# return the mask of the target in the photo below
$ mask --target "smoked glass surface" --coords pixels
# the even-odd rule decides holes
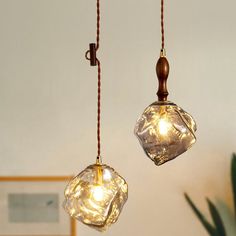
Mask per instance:
[[[135,127],[135,133],[138,138],[140,143],[148,157],[155,162],[156,165],[160,165],[166,162],[171,160],[188,150],[196,141],[195,133],[197,128],[194,120],[191,115],[186,112],[181,108],[175,104],[170,102],[155,102],[146,108],[142,115],[138,120]]]

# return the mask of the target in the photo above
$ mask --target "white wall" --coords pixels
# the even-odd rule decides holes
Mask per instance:
[[[166,47],[171,68],[169,83],[170,100],[174,101],[193,115],[198,123],[198,142],[191,150],[175,160],[157,168],[144,154],[133,134],[134,123],[144,108],[155,100],[157,83],[155,72],[155,65],[159,55],[160,42],[159,23],[159,0],[144,1],[132,0],[127,1],[103,0],[102,5],[102,28],[100,57],[103,65],[102,124],[102,143],[104,161],[117,169],[129,182],[129,200],[118,223],[103,235],[111,236],[128,235],[198,236],[207,234],[185,202],[182,192],[187,191],[199,206],[207,212],[205,197],[209,197],[216,202],[224,201],[233,210],[229,176],[230,154],[235,151],[236,135],[236,69],[235,58],[236,52],[235,1],[194,0],[166,1]],[[89,43],[95,41],[95,0],[0,0],[0,163],[0,175],[65,175],[79,172],[85,167],[93,162],[96,156],[96,68],[91,68],[83,56]],[[79,235],[84,236],[98,235],[99,233],[79,224]],[[230,222],[225,214],[226,225],[231,229]]]

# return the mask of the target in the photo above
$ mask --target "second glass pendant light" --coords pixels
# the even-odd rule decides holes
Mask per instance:
[[[128,197],[128,186],[125,180],[112,168],[102,163],[101,158],[100,132],[101,100],[101,64],[96,55],[99,48],[100,28],[100,0],[97,0],[97,42],[90,44],[90,48],[86,53],[86,57],[90,62],[91,66],[97,66],[98,70],[98,89],[97,112],[97,154],[96,163],[89,166],[71,180],[65,190],[65,199],[63,205],[65,210],[70,216],[99,231],[104,231],[112,224],[116,222]]]
[[[89,166],[75,177],[68,185],[65,190],[65,194],[64,209],[73,217],[85,224],[99,231],[104,231],[112,224],[116,222],[125,203],[128,197],[128,186],[125,180],[112,168],[106,165],[100,163]]]

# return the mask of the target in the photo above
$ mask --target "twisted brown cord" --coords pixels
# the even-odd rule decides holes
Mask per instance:
[[[98,148],[97,153],[97,157],[100,158],[101,150],[101,140],[100,136],[101,132],[100,126],[101,120],[101,64],[99,60],[97,58],[98,70],[98,89],[97,94],[98,92],[97,103],[97,150]]]
[[[98,67],[98,77],[97,92],[98,96],[97,94],[97,157],[99,160],[101,153],[101,137],[100,139],[101,133],[100,125],[101,121],[101,65],[100,61],[96,58]],[[98,51],[100,44],[100,0],[97,0],[97,27],[96,44],[96,51]]]
[[[163,50],[165,46],[164,37],[164,0],[161,0],[161,42],[162,40],[161,46]]]
[[[100,0],[97,0],[97,28],[96,43],[96,50],[98,50],[100,45]]]
[[[98,66],[98,73],[97,92],[97,158],[96,163],[100,163],[101,161],[100,154],[101,156],[101,137],[100,139],[101,130],[100,126],[101,126],[101,86],[101,64],[98,58],[96,56],[96,63],[94,64],[91,62],[93,66],[96,65]],[[96,9],[97,7],[97,20],[96,41],[96,52],[98,51],[100,44],[100,0],[97,0]],[[92,61],[92,58],[89,58],[89,52],[91,56],[91,53],[90,50],[86,51],[85,56],[86,59]]]

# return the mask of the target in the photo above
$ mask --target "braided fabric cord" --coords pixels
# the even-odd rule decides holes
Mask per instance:
[[[100,61],[96,58],[98,67],[98,75],[97,94],[97,158],[100,159],[101,151],[101,65]],[[97,0],[97,25],[96,44],[96,51],[98,51],[100,44],[100,0]]]
[[[97,103],[97,157],[100,158],[101,152],[101,129],[100,125],[101,121],[101,64],[99,60],[97,58],[98,70],[98,86],[97,84],[98,89],[97,94],[98,92]]]
[[[164,49],[165,45],[164,39],[165,41],[164,34],[164,0],[161,0],[161,48]]]
[[[96,57],[96,64],[93,65],[97,65],[98,69],[97,74],[98,72],[97,89],[97,162],[100,163],[101,147],[101,64],[100,60]],[[97,21],[96,28],[97,26],[96,35],[96,49],[95,47],[96,52],[98,51],[100,44],[100,0],[97,0],[96,6],[97,10]],[[85,52],[85,57],[87,60],[91,60],[89,57],[90,50],[89,50]]]

